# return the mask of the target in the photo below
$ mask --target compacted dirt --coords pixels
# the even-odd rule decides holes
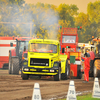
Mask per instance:
[[[42,77],[40,80],[38,77],[32,77],[28,80],[22,80],[20,73],[19,75],[10,75],[8,74],[8,70],[0,70],[0,100],[30,100],[32,99],[32,95],[34,86],[35,83],[39,83],[40,87],[41,94],[42,100],[56,100],[60,98],[66,98],[66,97],[68,90],[70,80],[73,80],[74,81],[76,93],[85,93],[92,92],[93,89],[94,79],[92,78],[89,79],[89,83],[81,83],[83,82],[83,78],[81,79],[71,79],[58,81],[54,81],[53,78]]]

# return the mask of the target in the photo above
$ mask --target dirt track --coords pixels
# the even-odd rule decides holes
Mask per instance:
[[[90,78],[89,83],[82,83],[83,79],[84,78],[80,79],[72,79],[57,81],[53,81],[53,78],[45,79],[47,78],[42,77],[42,79],[30,78],[32,79],[27,80],[23,80],[21,79],[21,75],[10,75],[8,74],[8,70],[0,70],[0,100],[30,100],[32,99],[32,95],[33,91],[34,83],[38,83],[40,84],[40,88],[42,99],[43,100],[49,100],[47,99],[56,100],[54,99],[50,99],[53,98],[57,98],[55,99],[62,97],[62,98],[66,97],[68,90],[70,80],[74,80],[75,84],[75,88],[76,92],[88,91],[92,91],[93,90],[93,86],[94,80],[93,78]]]

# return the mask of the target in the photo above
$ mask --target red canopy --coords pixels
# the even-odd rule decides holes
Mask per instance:
[[[95,53],[93,51],[89,51],[90,56],[91,60],[94,60],[95,56]]]

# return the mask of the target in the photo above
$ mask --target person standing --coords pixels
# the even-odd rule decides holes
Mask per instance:
[[[88,58],[88,54],[86,52],[84,56],[86,56],[81,58],[84,60],[84,83],[88,83],[89,79],[89,75],[90,65],[90,59]]]

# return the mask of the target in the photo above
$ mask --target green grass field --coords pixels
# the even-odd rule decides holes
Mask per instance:
[[[88,95],[78,96],[77,95],[77,100],[100,100],[99,98],[92,98],[92,94],[86,94]],[[60,100],[67,100],[65,99],[57,99]]]
[[[99,98],[94,98],[93,99],[92,94],[88,94],[88,95],[81,96],[77,96],[77,100],[100,100]]]

